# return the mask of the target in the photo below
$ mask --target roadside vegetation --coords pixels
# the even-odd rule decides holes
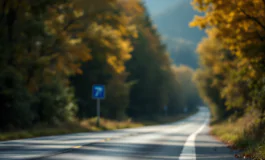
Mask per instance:
[[[178,121],[179,120],[186,118],[191,115],[197,112],[195,110],[194,112],[186,114],[180,114],[177,116],[166,116],[168,117],[162,116],[154,117],[153,119],[147,118],[143,118],[135,120],[130,119],[119,121],[102,118],[100,120],[100,126],[97,126],[97,117],[85,119],[84,120],[64,123],[59,124],[55,125],[36,125],[32,128],[31,128],[24,130],[17,130],[5,132],[0,133],[0,141],[9,140],[19,139],[24,138],[30,138],[44,136],[58,135],[85,132],[92,132],[112,130],[129,128],[133,128],[146,126],[164,124]]]
[[[29,138],[43,136],[57,135],[74,133],[83,132],[92,132],[97,131],[112,130],[126,128],[139,127],[143,126],[143,124],[134,122],[129,121],[131,120],[118,121],[110,120],[102,118],[101,120],[101,124],[98,128],[96,121],[96,118],[90,118],[79,121],[81,122],[76,121],[70,122],[54,125],[43,125],[45,124],[40,125],[36,125],[32,128],[29,128],[25,130],[17,130],[0,133],[0,140],[8,140],[24,138]]]
[[[252,115],[249,114],[235,120],[231,119],[212,125],[211,134],[227,144],[231,149],[235,149],[239,150],[244,153],[243,154],[235,155],[236,157],[241,158],[249,158],[256,159],[260,160],[265,158],[265,141],[264,132],[262,133],[263,130],[259,129],[259,125],[255,125],[255,119],[253,119]]]
[[[209,105],[212,115],[212,133],[235,148],[243,149],[243,156],[249,157],[256,160],[265,159],[265,145],[264,141],[265,133],[265,40],[265,25],[265,12],[259,12],[265,10],[265,0],[259,0],[254,1],[248,0],[228,1],[224,0],[193,0],[194,8],[205,13],[205,16],[196,16],[190,25],[206,29],[207,37],[202,40],[196,49],[200,57],[200,68],[196,72],[194,78],[202,98]]]

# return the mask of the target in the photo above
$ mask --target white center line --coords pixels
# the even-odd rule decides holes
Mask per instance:
[[[207,118],[204,122],[202,126],[196,131],[189,136],[185,143],[179,158],[179,160],[196,160],[195,144],[195,140],[197,135],[198,134],[203,130],[205,126],[207,126],[209,118],[207,116]]]

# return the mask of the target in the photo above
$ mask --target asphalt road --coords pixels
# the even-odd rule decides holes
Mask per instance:
[[[208,134],[209,129],[208,125],[209,119],[209,113],[208,109],[202,107],[198,113],[186,119],[174,123],[163,125],[145,127],[93,133],[83,133],[66,135],[35,138],[1,142],[0,145],[0,160],[22,160],[26,159],[37,160],[41,159],[44,160],[134,160],[138,159],[155,160],[209,160],[233,160],[236,152],[229,149],[223,144],[216,140]]]

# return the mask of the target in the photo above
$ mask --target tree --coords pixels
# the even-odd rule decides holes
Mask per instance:
[[[96,2],[80,1],[79,7],[83,9],[84,13],[85,25],[81,30],[85,32],[84,42],[91,51],[92,60],[87,62],[82,63],[81,68],[84,74],[72,76],[71,81],[75,89],[75,93],[78,100],[79,108],[78,117],[83,118],[95,115],[95,101],[91,99],[91,89],[92,85],[98,83],[107,85],[107,99],[102,105],[104,115],[110,118],[120,118],[125,116],[122,113],[126,107],[126,104],[112,99],[124,98],[125,102],[128,95],[127,90],[129,90],[128,86],[126,83],[126,71],[125,64],[131,57],[130,53],[133,49],[131,43],[130,38],[136,36],[136,31],[134,25],[130,20],[130,15],[125,10],[126,4],[122,4],[117,1],[102,0],[100,3]],[[118,108],[117,114],[110,108]],[[116,94],[111,93],[115,89],[112,87],[117,87]],[[91,9],[90,5],[94,6]],[[103,6],[99,4],[104,4]]]
[[[177,81],[179,84],[181,88],[181,99],[183,100],[182,109],[187,108],[189,112],[193,111],[197,109],[198,105],[200,105],[200,100],[198,92],[194,82],[193,81],[194,71],[190,68],[186,66],[182,65],[181,66],[175,67],[172,68],[175,73]]]
[[[235,79],[238,75],[238,69],[236,68],[237,60],[234,55],[232,55],[230,51],[224,48],[222,41],[216,37],[216,31],[214,28],[210,30],[207,30],[208,38],[204,38],[198,46],[197,51],[200,56],[200,61],[201,69],[198,70],[196,74],[195,79],[200,90],[202,96],[205,100],[210,106],[214,117],[218,120],[222,119],[230,115],[232,111],[227,111],[228,109],[235,108],[245,108],[245,103],[244,99],[247,99],[247,96],[241,93],[245,93],[247,88],[244,85],[243,81],[240,79]]]
[[[51,94],[52,90],[48,91],[46,89],[46,98],[42,99],[41,95],[44,93],[43,86],[47,86],[54,85],[49,82],[53,81],[64,86],[63,88],[68,88],[67,83],[67,75],[61,69],[61,72],[56,72],[56,80],[53,72],[60,68],[62,58],[67,58],[67,56],[63,57],[57,52],[51,52],[50,47],[54,39],[59,39],[56,34],[50,33],[51,27],[44,22],[51,20],[52,16],[57,16],[51,13],[51,9],[56,8],[61,5],[66,5],[66,1],[57,1],[45,0],[36,2],[26,0],[24,1],[3,1],[0,11],[0,19],[1,23],[0,28],[0,39],[1,43],[0,48],[1,54],[0,59],[1,63],[0,67],[1,77],[1,105],[2,103],[1,111],[4,115],[2,116],[0,128],[24,127],[28,127],[33,124],[40,123],[40,116],[38,111],[40,106],[36,104],[44,103],[48,99],[53,103],[46,107],[52,107],[55,109],[50,111],[66,112],[70,111],[66,114],[57,114],[50,119],[54,119],[65,120],[67,117],[71,119],[74,113],[71,109],[67,110],[72,102],[68,101],[68,96],[72,97],[70,93],[63,90],[58,90],[57,94],[61,95],[60,102],[64,102],[64,105],[57,108],[53,107],[58,105],[57,102],[56,97]],[[64,60],[64,70],[71,73],[76,71],[77,67],[72,67],[73,66],[78,66],[79,60],[87,60],[89,56],[83,54],[84,58],[74,54],[70,60],[68,57],[68,65],[71,66],[67,68]],[[63,51],[72,55],[73,51],[70,47]],[[69,39],[64,39],[64,43],[69,42]],[[61,43],[55,46],[59,48]],[[54,47],[52,51],[56,50]],[[45,119],[49,117],[42,117]]]
[[[260,98],[256,104],[257,97],[261,96],[263,86],[262,82],[264,78],[264,73],[260,70],[264,69],[264,40],[265,30],[263,16],[264,18],[264,13],[258,10],[264,10],[265,4],[263,0],[252,1],[248,0],[244,1],[243,0],[237,1],[227,1],[223,0],[219,1],[207,0],[194,0],[193,3],[196,8],[201,11],[206,12],[205,16],[196,16],[194,20],[191,24],[191,26],[198,26],[201,28],[215,28],[215,36],[222,42],[224,49],[228,50],[234,58],[233,65],[226,68],[232,69],[231,76],[230,78],[225,78],[224,82],[226,83],[225,88],[222,92],[222,96],[227,97],[227,107],[238,108],[240,103],[245,105],[240,106],[244,108],[248,107],[257,109],[261,111],[260,120],[262,121],[264,114],[264,107],[263,102]],[[231,89],[236,87],[236,89]]]

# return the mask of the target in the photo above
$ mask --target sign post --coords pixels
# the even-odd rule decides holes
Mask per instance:
[[[97,125],[99,128],[100,124],[100,99],[97,99]]]
[[[96,84],[92,86],[92,99],[96,99],[97,101],[97,125],[99,128],[100,124],[100,101],[101,99],[105,99],[105,86],[100,84]]]

